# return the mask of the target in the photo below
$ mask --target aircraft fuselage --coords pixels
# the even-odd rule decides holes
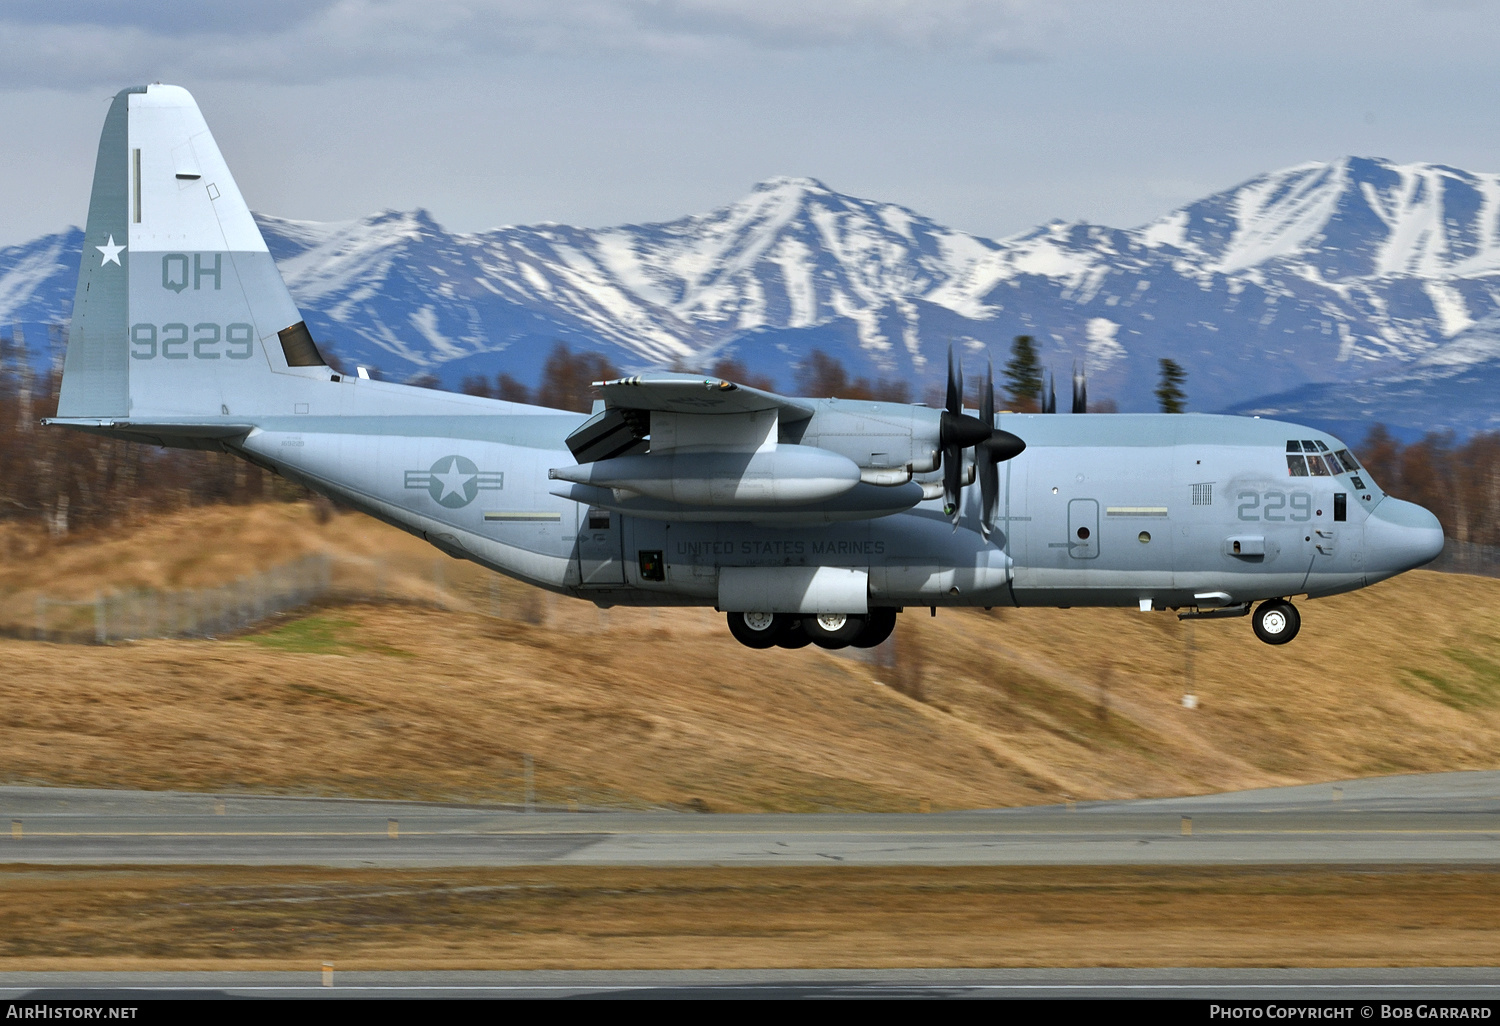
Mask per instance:
[[[1425,510],[1384,495],[1365,471],[1292,477],[1286,443],[1307,439],[1341,451],[1343,443],[1311,429],[1267,420],[1197,415],[1000,415],[999,425],[1027,439],[1027,450],[1001,466],[1001,506],[989,540],[978,530],[976,489],[968,488],[957,531],[933,498],[895,516],[794,525],[649,519],[593,508],[555,494],[547,470],[572,460],[562,441],[585,417],[516,407],[516,414],[324,418],[305,416],[264,418],[237,447],[258,462],[425,538],[445,551],[539,586],[604,604],[718,605],[721,574],[740,568],[844,567],[867,574],[870,606],[1088,605],[1216,608],[1298,593],[1317,597],[1359,588],[1430,560],[1442,547],[1441,529]],[[407,389],[348,378],[321,387],[365,391]]]

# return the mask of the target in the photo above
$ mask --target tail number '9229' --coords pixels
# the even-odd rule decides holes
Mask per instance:
[[[131,355],[136,360],[150,360],[159,357],[171,360],[216,360],[222,358],[239,360],[248,359],[252,355],[254,330],[249,323],[233,323],[222,326],[216,323],[204,322],[191,326],[181,322],[158,325],[141,322],[132,326],[130,335]]]
[[[1245,489],[1236,494],[1238,519],[1242,521],[1293,522],[1304,522],[1312,519],[1312,496],[1309,492],[1299,491],[1286,492],[1274,490],[1261,493]]]

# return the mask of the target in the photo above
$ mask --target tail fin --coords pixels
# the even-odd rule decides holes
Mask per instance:
[[[288,375],[328,379],[330,374],[282,280],[258,228],[192,96],[182,88],[160,84],[123,90],[113,100],[100,141],[57,418],[208,423],[277,407]]]

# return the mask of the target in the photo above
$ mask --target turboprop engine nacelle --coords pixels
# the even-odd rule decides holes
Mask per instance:
[[[861,482],[861,468],[850,458],[812,446],[781,445],[771,449],[752,452],[676,452],[629,455],[571,467],[554,468],[548,472],[551,479],[614,489],[621,499],[632,494],[685,505],[727,507],[757,507],[802,505],[828,500],[847,493]]]

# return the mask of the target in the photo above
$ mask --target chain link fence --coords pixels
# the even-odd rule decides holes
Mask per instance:
[[[29,635],[37,641],[106,644],[112,641],[148,638],[210,638],[243,630],[273,615],[307,605],[330,592],[331,560],[327,554],[317,553],[213,588],[164,590],[139,590],[111,594],[99,593],[93,600],[79,601],[38,596],[34,601],[34,622]]]
[[[1461,542],[1450,537],[1445,539],[1445,547],[1438,559],[1424,567],[1433,571],[1500,577],[1500,547]]]

